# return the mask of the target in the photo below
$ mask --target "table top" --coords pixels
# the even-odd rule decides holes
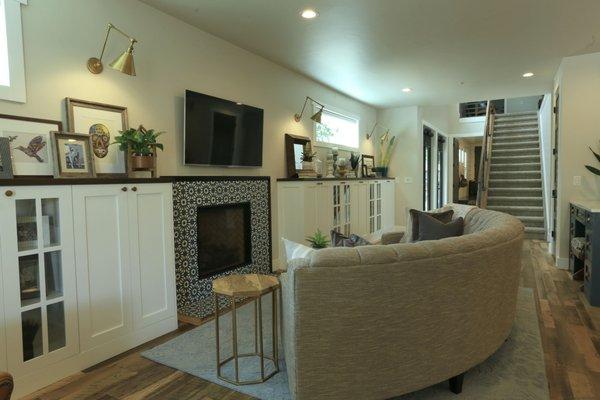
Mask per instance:
[[[596,200],[588,200],[582,199],[580,200],[571,200],[571,204],[584,209],[588,211],[593,213],[597,213],[600,212],[600,201]]]
[[[212,282],[213,292],[220,294],[230,296],[246,297],[259,296],[280,287],[279,279],[275,276],[259,274],[246,274],[244,275],[231,275],[216,279]]]

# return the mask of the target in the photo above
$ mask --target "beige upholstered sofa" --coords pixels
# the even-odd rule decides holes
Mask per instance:
[[[281,276],[283,303],[283,338],[290,389],[295,400],[340,399],[385,399],[411,392],[459,376],[486,359],[500,347],[509,334],[515,316],[524,228],[520,221],[510,215],[482,209],[472,209],[465,217],[465,235],[434,241],[377,246],[325,249],[314,252],[310,259],[296,259],[289,262],[288,271]]]

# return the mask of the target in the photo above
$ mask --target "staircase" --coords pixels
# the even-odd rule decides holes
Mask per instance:
[[[542,186],[542,174],[540,156],[538,121],[537,112],[527,113],[499,114],[494,117],[487,199],[487,208],[507,213],[519,218],[524,224],[527,237],[541,240],[545,239],[545,225]]]

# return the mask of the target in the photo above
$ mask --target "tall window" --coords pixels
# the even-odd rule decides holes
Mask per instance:
[[[318,144],[323,144],[329,146],[336,146],[353,150],[359,149],[359,123],[358,119],[347,116],[328,110],[323,110],[321,123],[315,123],[315,139]]]
[[[432,173],[432,140],[434,136],[434,131],[424,125],[423,132],[423,210],[427,211],[432,208],[432,195],[431,191]]]
[[[438,133],[437,142],[437,180],[436,185],[437,193],[436,197],[437,201],[437,207],[440,208],[444,205],[444,201],[445,169],[445,144],[446,140],[443,136]]]
[[[26,0],[0,0],[0,100],[7,100],[19,102],[26,102],[24,66],[23,53],[21,18],[21,4],[26,4]]]

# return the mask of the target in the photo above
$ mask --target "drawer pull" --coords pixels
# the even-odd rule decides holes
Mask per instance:
[[[127,187],[123,187],[120,189],[124,192],[126,192],[128,190]]]
[[[138,188],[137,190],[137,187],[134,186],[132,189],[133,192],[137,192]]]
[[[11,190],[7,190],[5,193],[6,196],[8,197],[12,197],[14,194],[15,193]]]

